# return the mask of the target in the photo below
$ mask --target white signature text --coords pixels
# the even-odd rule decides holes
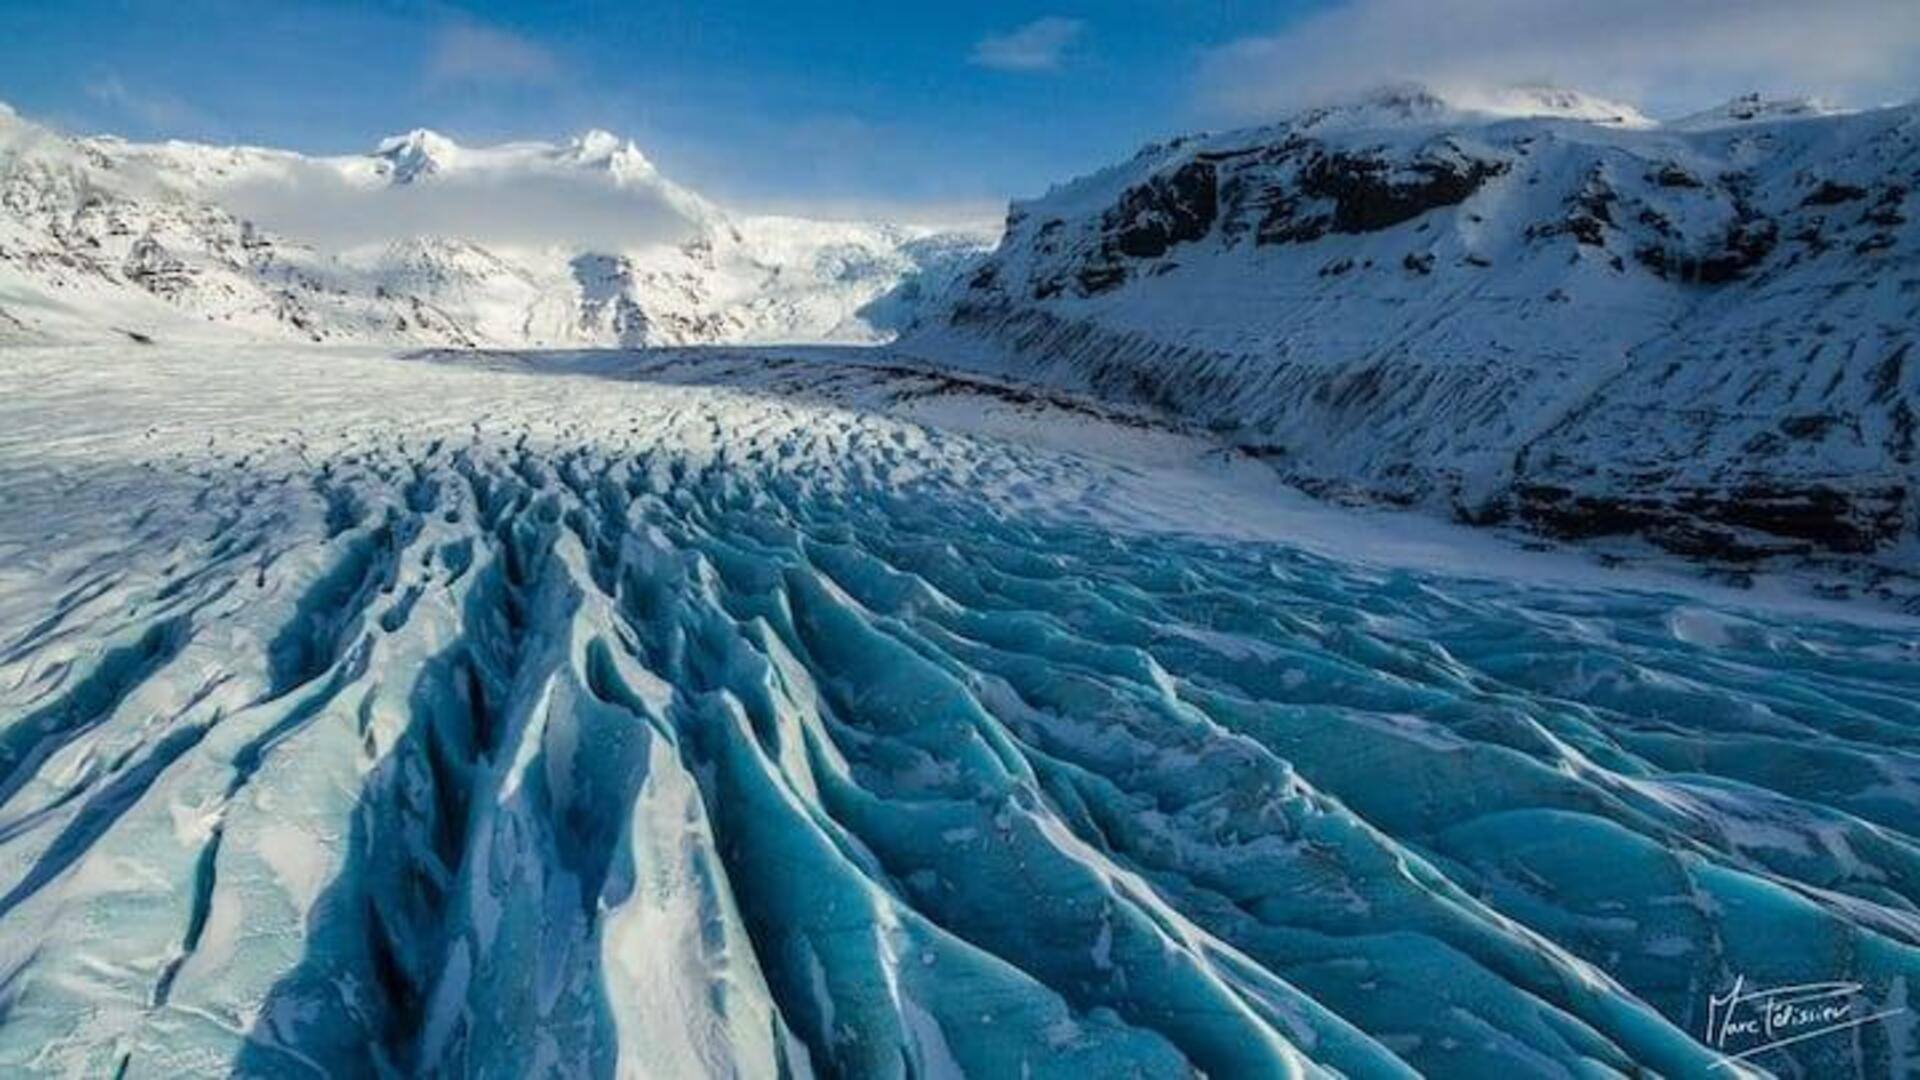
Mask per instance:
[[[1750,989],[1743,974],[1725,994],[1709,996],[1706,1043],[1724,1055],[1721,1065],[1728,1065],[1761,1053],[1828,1034],[1865,1025],[1906,1011],[1902,1008],[1880,1009],[1864,998],[1862,984],[1843,981],[1821,982]]]

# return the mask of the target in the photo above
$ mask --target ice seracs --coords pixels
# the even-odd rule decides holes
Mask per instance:
[[[1724,1057],[1700,1039],[1703,1003],[1747,975],[1773,986],[1846,979],[1876,1008],[1898,1009],[1920,964],[1920,666],[1911,619],[1869,620],[1831,604],[1776,611],[1666,579],[1647,591],[1594,571],[1535,579],[1526,552],[1469,544],[1455,572],[1393,555],[1380,520],[1343,520],[1318,551],[1300,523],[1339,515],[1231,481],[1215,446],[1076,399],[902,365],[886,351],[847,349],[392,355],[282,345],[9,349],[0,371],[0,1071],[7,1077],[362,1076],[1257,1078],[1722,1075]],[[1892,1077],[1908,1067],[1920,1021],[1908,1010],[1768,1058],[1779,1076]]]

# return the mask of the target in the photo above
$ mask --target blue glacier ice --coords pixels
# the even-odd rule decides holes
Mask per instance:
[[[225,459],[172,458],[135,476],[88,473],[86,490],[160,492],[113,537],[32,556],[52,595],[0,589],[0,1072],[67,1075],[1108,1077],[1737,1075],[1705,1038],[1709,997],[1730,987],[1847,980],[1876,1005],[1904,1009],[1920,959],[1920,659],[1908,624],[1734,608],[1696,595],[1387,567],[1278,542],[1140,529],[981,495],[1098,484],[1090,465],[850,414],[783,427],[771,411],[687,392],[623,428],[557,407],[524,435],[399,428],[294,450],[264,438]],[[1747,1059],[1780,1075],[1887,1077],[1920,1067],[1909,1013]]]

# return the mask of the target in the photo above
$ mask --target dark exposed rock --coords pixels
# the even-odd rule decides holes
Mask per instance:
[[[1112,264],[1091,264],[1082,268],[1075,276],[1083,295],[1093,295],[1110,290],[1122,284],[1127,279],[1127,271],[1124,266]]]
[[[1920,431],[1920,419],[1908,401],[1904,399],[1895,403],[1889,415],[1890,427],[1887,443],[1892,449],[1893,460],[1903,465],[1912,465],[1915,459],[1916,445],[1920,440],[1917,436]]]
[[[1541,531],[1563,539],[1588,539],[1606,536],[1642,535],[1666,548],[1686,555],[1739,561],[1768,555],[1805,554],[1815,549],[1854,554],[1868,554],[1898,538],[1908,492],[1901,486],[1846,490],[1814,484],[1792,486],[1753,484],[1727,489],[1696,489],[1641,495],[1584,493],[1558,485],[1521,483],[1514,490],[1522,519]]]
[[[1260,221],[1255,233],[1255,243],[1264,244],[1311,243],[1326,235],[1332,229],[1333,221],[1331,214],[1298,214],[1301,200],[1297,197],[1273,196],[1267,202],[1267,211]]]
[[[1667,163],[1652,177],[1653,181],[1660,186],[1670,188],[1699,188],[1703,186],[1702,182],[1677,164]]]
[[[1830,430],[1841,422],[1841,418],[1831,414],[1811,414],[1785,417],[1781,419],[1778,426],[1783,433],[1790,437],[1801,440],[1822,438]]]
[[[1395,162],[1365,153],[1326,152],[1317,142],[1295,139],[1269,149],[1256,163],[1263,173],[1284,176],[1287,163],[1297,165],[1289,179],[1256,180],[1247,175],[1230,175],[1221,184],[1226,223],[1222,230],[1231,237],[1245,232],[1251,220],[1255,242],[1263,245],[1311,243],[1330,233],[1355,234],[1382,230],[1412,220],[1432,210],[1464,202],[1490,178],[1506,171],[1507,163],[1470,157],[1445,143],[1423,152],[1412,162]]]
[[[1520,517],[1533,527],[1556,537],[1567,539],[1586,539],[1642,532],[1661,521],[1661,515],[1654,508],[1634,499],[1578,493],[1561,486],[1540,484],[1518,484],[1514,489]]]
[[[1506,171],[1505,163],[1473,159],[1463,163],[1433,159],[1414,161],[1398,174],[1383,160],[1335,153],[1319,159],[1301,174],[1301,187],[1309,195],[1334,200],[1331,230],[1342,233],[1363,233],[1385,229],[1435,209],[1464,202],[1489,179]]]
[[[1586,215],[1577,215],[1568,219],[1566,223],[1566,231],[1573,236],[1578,243],[1589,246],[1605,246],[1605,224],[1597,218]]]
[[[1902,343],[1879,362],[1872,371],[1872,394],[1870,401],[1879,403],[1891,400],[1899,384],[1910,348],[1910,344]]]
[[[1764,259],[1778,243],[1778,226],[1771,220],[1756,217],[1743,219],[1729,229],[1721,252],[1702,260],[1696,278],[1703,283],[1713,284],[1736,280]]]
[[[1605,230],[1614,225],[1612,207],[1619,197],[1600,175],[1596,174],[1590,177],[1573,200],[1573,208],[1566,221],[1566,231],[1572,235],[1578,243],[1589,246],[1605,246]]]
[[[1865,188],[1826,179],[1802,200],[1801,206],[1831,206],[1864,198],[1867,193]]]
[[[1251,230],[1258,244],[1305,244],[1331,233],[1375,233],[1442,207],[1460,205],[1485,183],[1508,170],[1505,161],[1477,159],[1448,142],[1433,145],[1411,161],[1394,161],[1363,152],[1332,152],[1311,138],[1289,138],[1278,144],[1207,154],[1131,188],[1100,218],[1101,250],[1111,258],[1160,258],[1173,246],[1205,237],[1216,225],[1229,242]]]
[[[1827,550],[1867,554],[1894,539],[1900,528],[1906,496],[1904,488],[1895,487],[1847,491],[1821,486],[1789,487],[1757,484],[1735,489],[1729,497],[1712,494],[1682,500],[1681,507],[1709,519],[1773,535],[1807,540]]]
[[[1208,234],[1219,211],[1215,167],[1211,162],[1195,160],[1166,175],[1156,176],[1145,184],[1128,190],[1117,204],[1103,216],[1103,229],[1111,234],[1113,246],[1124,255],[1136,258],[1156,258],[1177,243],[1197,241]]]
[[[1662,244],[1650,243],[1635,249],[1634,256],[1639,262],[1660,276],[1673,278],[1686,283],[1721,284],[1737,280],[1765,259],[1777,245],[1779,238],[1778,225],[1770,219],[1756,216],[1736,221],[1720,239],[1718,244],[1704,252],[1693,252]]]
[[[1908,190],[1903,185],[1888,185],[1875,205],[1862,216],[1863,223],[1889,229],[1906,223],[1906,218],[1900,209]]]
[[[121,270],[126,279],[154,294],[163,297],[179,296],[192,288],[195,276],[193,269],[167,250],[149,235],[135,242]]]
[[[1651,207],[1646,207],[1637,215],[1636,220],[1642,225],[1664,237],[1674,236],[1675,231],[1673,225],[1666,215]]]
[[[1764,558],[1787,555],[1804,556],[1812,553],[1812,546],[1802,542],[1783,542],[1749,535],[1688,520],[1664,521],[1648,530],[1647,538],[1658,547],[1683,556],[1723,563],[1752,563]],[[1733,583],[1738,587],[1743,583],[1737,580]]]

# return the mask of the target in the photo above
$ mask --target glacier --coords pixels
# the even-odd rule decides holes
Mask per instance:
[[[1709,999],[1736,984],[1857,983],[1876,1005],[1904,1011],[1920,964],[1920,635],[1902,614],[1633,572],[1275,494],[1267,467],[1118,405],[925,367],[889,350],[721,348],[566,354],[166,345],[10,348],[0,370],[0,1070],[12,1075],[1193,1076],[1899,1076],[1920,1070],[1912,1012],[1732,1062],[1707,1037]]]

